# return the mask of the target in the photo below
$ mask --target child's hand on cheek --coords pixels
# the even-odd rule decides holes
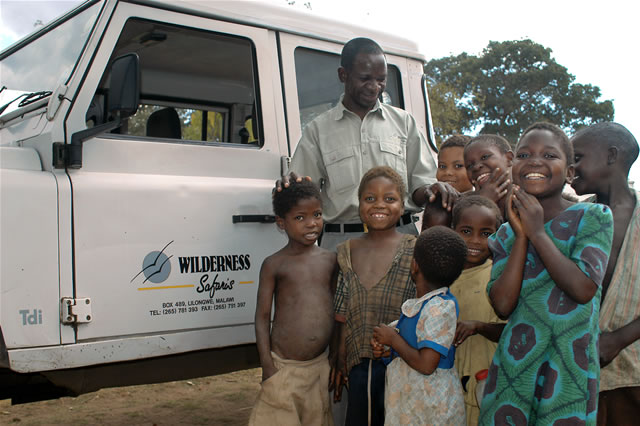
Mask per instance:
[[[394,337],[397,333],[394,328],[392,328],[384,324],[380,324],[379,326],[373,328],[373,337],[378,343],[383,345],[392,346],[392,341]]]
[[[518,211],[514,205],[514,201],[516,197],[515,192],[519,187],[514,185],[508,195],[507,210],[507,219],[513,230],[516,237],[524,237],[526,236],[524,232],[520,217]]]
[[[531,239],[540,231],[544,232],[544,211],[538,200],[534,196],[527,193],[517,186],[514,191],[513,205],[517,208],[522,228],[526,236]]]
[[[475,181],[473,182],[477,195],[481,195],[486,197],[497,203],[501,199],[507,195],[509,188],[510,180],[509,171],[497,168],[492,171],[488,180],[481,186]]]

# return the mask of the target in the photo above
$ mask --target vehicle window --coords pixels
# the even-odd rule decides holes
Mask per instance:
[[[0,66],[0,75],[2,79],[2,85],[6,86],[8,90],[17,92],[30,93],[41,91],[52,91],[56,89],[57,85],[65,83],[68,79],[78,60],[93,26],[100,9],[99,5],[93,5],[68,19],[49,31],[1,59]]]
[[[254,47],[250,40],[240,37],[175,26],[146,20],[132,19],[126,23],[112,56],[112,60],[122,55],[133,52],[137,53],[140,59],[141,77],[141,104],[136,114],[125,121],[124,125],[114,132],[135,137],[161,139],[165,142],[182,142],[208,144],[227,143],[260,146],[259,121],[256,94]],[[107,119],[102,112],[108,95],[107,76],[104,76],[94,99],[87,113],[87,126],[99,124]]]
[[[302,129],[317,116],[336,105],[343,91],[343,84],[338,80],[337,70],[340,65],[340,55],[305,48],[297,47],[294,54],[301,126]],[[402,98],[402,94],[399,69],[391,63],[388,67],[387,87],[380,101],[397,107],[404,108],[404,102]]]

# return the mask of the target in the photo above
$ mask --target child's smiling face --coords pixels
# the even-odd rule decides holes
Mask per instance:
[[[599,143],[587,137],[579,137],[572,140],[574,150],[575,162],[575,176],[571,185],[578,195],[590,193],[598,192],[600,186],[609,184],[609,170],[607,146],[603,143]]]
[[[526,134],[519,142],[513,164],[512,174],[514,183],[518,185],[528,193],[540,198],[561,194],[564,184],[570,182],[574,172],[573,166],[569,164],[560,142],[550,130],[535,129]]]
[[[480,205],[474,204],[465,208],[461,212],[454,230],[462,237],[466,244],[468,250],[464,268],[466,269],[482,265],[491,254],[488,245],[488,237],[492,234],[496,232],[496,213],[487,207]]]
[[[499,167],[502,171],[509,170],[512,164],[513,153],[511,151],[503,152],[494,144],[486,142],[475,142],[466,148],[464,152],[464,162],[467,172],[468,179],[474,184],[476,183],[481,187],[489,179],[491,172]]]
[[[467,176],[463,155],[464,147],[452,146],[440,150],[438,157],[438,167],[436,175],[437,180],[439,181],[448,183],[460,192],[465,192],[470,190],[473,188]]]
[[[367,182],[362,192],[359,202],[359,211],[362,222],[367,225],[369,230],[381,230],[396,226],[397,223],[404,212],[404,204],[399,189],[395,183],[385,176],[379,176]]]

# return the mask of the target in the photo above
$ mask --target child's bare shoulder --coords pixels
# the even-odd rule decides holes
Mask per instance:
[[[330,262],[335,262],[337,258],[337,256],[336,252],[325,249],[320,247],[316,247],[316,251],[318,256]]]
[[[286,265],[288,257],[286,253],[285,247],[265,258],[262,264],[261,270],[261,274],[276,275],[283,265],[287,266]]]

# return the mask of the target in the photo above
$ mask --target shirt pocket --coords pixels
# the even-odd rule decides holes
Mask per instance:
[[[359,182],[357,158],[353,147],[349,146],[323,154],[323,159],[327,172],[327,176],[330,189],[338,193],[344,192],[357,186]]]
[[[383,141],[379,142],[380,155],[382,160],[381,165],[387,165],[392,168],[402,176],[406,183],[407,176],[406,155],[406,138],[396,137],[390,139],[390,141]]]

